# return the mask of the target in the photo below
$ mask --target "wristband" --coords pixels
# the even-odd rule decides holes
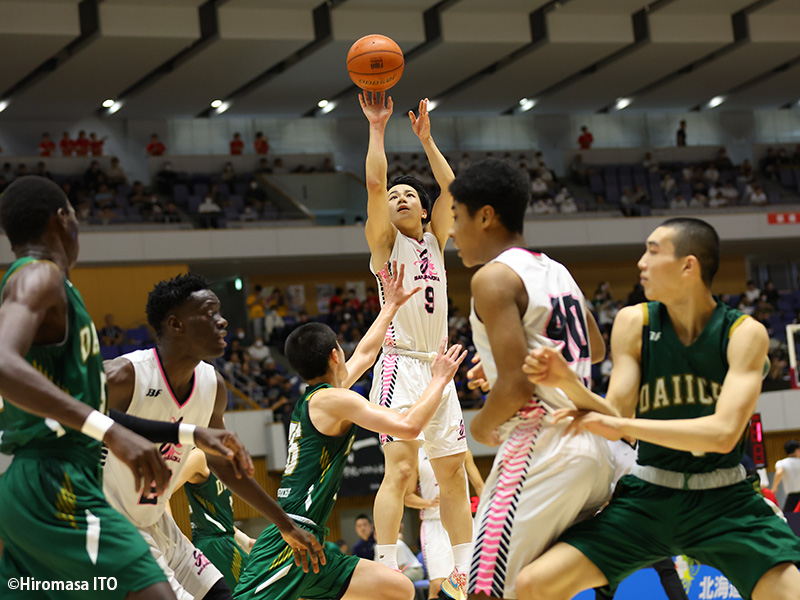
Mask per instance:
[[[88,416],[81,427],[81,432],[86,435],[98,441],[103,441],[103,438],[106,433],[114,424],[114,420],[94,409]]]
[[[178,440],[181,445],[194,445],[195,443],[194,432],[195,434],[196,425],[192,424],[180,423],[178,430]]]

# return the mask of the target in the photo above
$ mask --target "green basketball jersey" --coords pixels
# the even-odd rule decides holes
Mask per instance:
[[[680,341],[672,326],[666,307],[658,302],[643,303],[644,320],[642,344],[641,379],[637,417],[645,419],[686,419],[707,416],[714,413],[723,382],[728,371],[727,348],[732,332],[747,316],[719,301],[699,337],[688,348]],[[701,473],[737,466],[742,458],[747,430],[740,443],[729,454],[711,453],[697,455],[641,441],[639,445],[638,463],[678,472]]]
[[[354,441],[357,427],[353,424],[344,435],[336,437],[324,435],[318,432],[310,420],[308,406],[310,398],[320,390],[332,387],[326,383],[314,386],[310,386],[298,401],[294,410],[290,427],[287,463],[277,495],[279,504],[288,514],[301,516],[311,520],[319,526],[324,526],[334,505],[347,460]]]
[[[51,345],[32,346],[25,359],[57,386],[74,398],[106,414],[106,389],[105,378],[97,333],[80,294],[70,281],[64,277],[64,284],[67,300],[67,332],[63,342]],[[66,428],[52,419],[45,419],[31,414],[0,398],[0,452],[12,454],[24,448],[51,447],[76,450],[90,461],[96,456],[99,466],[101,443],[77,431]],[[27,265],[39,261],[31,257],[23,257],[12,264],[0,283],[0,299],[6,283],[12,276]]]
[[[189,504],[192,535],[192,539],[223,534],[234,535],[233,500],[232,495],[229,489],[211,473],[205,482],[197,484],[185,483],[185,489]]]

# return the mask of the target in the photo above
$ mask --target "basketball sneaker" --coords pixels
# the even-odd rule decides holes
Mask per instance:
[[[449,598],[453,600],[467,600],[468,596],[467,591],[467,575],[455,568],[447,579],[442,583],[442,592]]]

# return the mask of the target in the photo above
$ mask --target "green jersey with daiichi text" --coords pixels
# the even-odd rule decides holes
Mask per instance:
[[[80,294],[70,281],[64,277],[64,287],[67,300],[67,328],[65,338],[60,344],[32,346],[25,358],[30,364],[61,389],[74,398],[101,412],[106,413],[106,389],[105,378],[97,333]],[[78,449],[89,460],[96,455],[98,464],[100,459],[101,443],[77,431],[66,428],[52,419],[44,419],[29,413],[0,398],[0,452],[11,455],[23,448],[32,448],[44,446]],[[25,257],[13,262],[0,283],[0,299],[8,280],[25,267],[35,262],[46,262],[58,270],[54,263],[29,257]]]
[[[287,463],[278,493],[278,502],[287,513],[309,519],[319,526],[324,526],[335,502],[346,462],[355,438],[357,428],[354,424],[341,436],[334,437],[321,434],[313,425],[309,416],[309,401],[314,394],[331,386],[327,384],[321,384],[314,386],[310,386],[298,401],[294,410],[290,427]]]
[[[208,536],[216,536],[222,534],[234,535],[233,500],[231,491],[211,472],[206,482],[196,484],[186,483],[185,489],[190,509],[192,540]]]
[[[717,305],[700,335],[690,346],[684,346],[675,333],[665,305],[655,301],[641,304],[644,315],[641,367],[641,381],[637,417],[645,419],[688,419],[713,415],[728,368],[727,355],[728,343],[733,332],[747,316],[717,300]],[[675,450],[640,440],[638,464],[687,473],[705,473],[720,468],[736,467],[742,459],[747,431],[743,431],[742,439],[730,454],[712,453],[698,454]]]

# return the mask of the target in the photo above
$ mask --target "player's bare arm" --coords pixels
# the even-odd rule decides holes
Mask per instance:
[[[436,145],[431,134],[430,118],[428,110],[428,98],[420,100],[417,117],[413,111],[408,111],[414,133],[418,136],[424,149],[434,176],[441,191],[440,195],[434,203],[430,222],[431,230],[438,242],[443,253],[453,223],[452,196],[449,191],[449,186],[455,178],[453,171],[445,158]]]
[[[521,369],[528,349],[524,330],[520,318],[527,306],[528,296],[521,279],[512,269],[500,263],[492,263],[481,268],[472,278],[471,289],[475,311],[485,326],[497,368],[497,379],[487,396],[485,404],[471,422],[470,430],[475,440],[485,444],[497,444],[494,432],[498,427],[513,417],[532,397],[535,387],[525,376]]]
[[[50,261],[41,261],[22,268],[10,278],[4,290],[4,296],[0,311],[0,394],[4,400],[42,418],[49,418],[80,432],[88,416],[95,411],[89,406],[76,400],[59,389],[40,372],[24,359],[32,345],[60,343],[66,335],[67,318],[66,313],[67,300],[61,271]],[[169,479],[169,471],[155,448],[144,439],[116,423],[106,431],[103,441],[133,472],[138,490],[146,482],[155,481],[158,494],[164,491]]]
[[[614,365],[606,399],[590,391],[569,367],[560,352],[550,348],[533,349],[525,359],[523,370],[533,383],[562,389],[579,410],[594,410],[604,414],[615,416],[623,415],[630,416],[634,414],[638,398],[640,378],[641,334],[643,323],[643,313],[640,306],[625,307],[617,316],[611,336],[611,348]],[[612,439],[619,439],[619,435]]]
[[[369,135],[369,145],[366,160],[366,183],[368,195],[367,220],[365,226],[365,234],[372,256],[372,265],[375,270],[388,261],[397,231],[390,221],[390,217],[387,190],[387,176],[388,166],[384,146],[385,128],[394,108],[391,97],[387,98],[385,92],[379,93],[364,92],[358,96],[361,107],[370,124]]]
[[[357,393],[343,388],[331,388],[315,394],[309,402],[309,414],[313,424],[321,434],[335,436],[342,435],[353,423],[369,430],[390,435],[399,439],[412,440],[416,438],[435,413],[442,399],[445,387],[452,379],[458,367],[466,355],[460,345],[455,345],[445,352],[446,340],[443,340],[438,353],[431,366],[432,378],[421,397],[410,410],[400,414],[386,407],[370,403]]]
[[[601,362],[604,360],[606,353],[606,345],[604,339],[593,314],[588,309],[586,312],[586,317],[591,353],[591,361],[593,365]]]
[[[727,354],[729,368],[717,401],[714,414],[692,419],[665,420],[612,418],[591,413],[578,417],[573,423],[577,429],[585,429],[603,435],[612,431],[622,435],[631,436],[647,442],[682,451],[700,453],[730,453],[745,433],[748,422],[755,409],[761,389],[763,368],[770,342],[764,326],[753,319],[745,319],[734,331],[729,342]]]
[[[211,471],[233,492],[277,526],[287,544],[293,548],[295,564],[302,567],[306,573],[309,568],[309,556],[312,570],[319,573],[319,564],[325,564],[325,556],[321,545],[311,533],[298,527],[286,514],[274,499],[270,497],[252,477],[253,470],[252,461],[248,453],[245,457],[237,454],[237,461],[231,461],[219,456],[207,455],[206,460]],[[227,404],[227,390],[223,378],[217,372],[217,395],[214,410],[209,425],[215,429],[225,429],[224,414]],[[234,436],[234,432],[227,432]],[[244,473],[244,478],[239,474]]]
[[[342,383],[342,387],[349,388],[363,376],[364,372],[373,365],[381,348],[387,331],[398,309],[423,288],[417,287],[410,290],[405,290],[403,283],[405,267],[402,263],[398,268],[397,262],[393,260],[390,274],[387,264],[378,274],[381,279],[384,298],[384,305],[373,323],[355,349],[351,358],[347,362],[348,377]]]

